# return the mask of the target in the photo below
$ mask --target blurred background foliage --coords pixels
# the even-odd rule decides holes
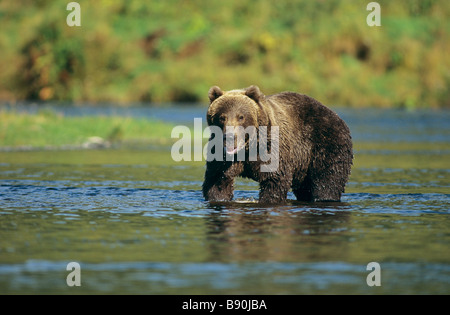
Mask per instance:
[[[226,90],[257,84],[267,94],[290,90],[310,95],[327,104],[358,107],[365,106],[392,107],[450,107],[450,102],[450,2],[446,0],[380,0],[381,12],[381,27],[369,27],[366,22],[368,1],[349,1],[327,0],[307,1],[287,0],[271,1],[213,0],[165,1],[111,0],[77,1],[81,7],[81,27],[69,27],[66,23],[68,1],[34,0],[1,0],[0,5],[0,70],[0,99],[6,101],[26,100],[63,101],[82,103],[114,102],[125,105],[133,103],[206,102],[209,87],[216,84]]]

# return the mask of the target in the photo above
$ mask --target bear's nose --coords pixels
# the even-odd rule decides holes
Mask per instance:
[[[224,133],[223,138],[224,141],[229,141],[227,140],[234,141],[234,133],[228,132],[229,133]]]

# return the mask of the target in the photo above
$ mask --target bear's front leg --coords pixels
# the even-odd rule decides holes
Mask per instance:
[[[268,179],[261,182],[260,185],[259,202],[263,204],[270,204],[285,203],[287,199],[287,193],[289,189],[289,185],[283,185],[283,183],[279,181],[272,179]]]
[[[205,175],[205,179],[202,187],[203,193],[205,200],[210,201],[230,201],[233,199],[234,183],[234,178],[227,176],[222,173],[218,172],[212,172],[207,169]]]

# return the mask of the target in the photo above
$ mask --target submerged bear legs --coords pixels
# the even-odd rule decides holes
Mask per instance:
[[[203,184],[203,195],[206,200],[211,201],[228,201],[232,200],[233,196],[234,184],[234,178],[220,178],[216,180],[209,179],[211,180],[206,180]]]
[[[232,200],[233,196],[234,186],[234,177],[227,176],[223,173],[226,171],[218,167],[212,166],[210,165],[205,172],[205,176],[202,188],[204,199],[211,201],[228,201]]]
[[[322,172],[315,172],[313,173],[309,171],[302,181],[294,179],[292,189],[294,194],[299,201],[340,201],[341,195],[344,191],[346,180],[342,179],[348,177],[341,175],[342,171],[332,170],[334,169],[329,169]]]
[[[281,181],[273,179],[267,179],[260,182],[259,202],[264,204],[268,204],[281,203],[285,202],[287,198],[287,194],[290,188],[290,187],[285,180]]]

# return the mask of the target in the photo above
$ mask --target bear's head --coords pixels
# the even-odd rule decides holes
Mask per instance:
[[[211,87],[208,94],[209,95],[210,103],[207,113],[207,121],[209,126],[216,126],[222,129],[224,145],[224,149],[227,154],[235,154],[242,149],[248,147],[250,141],[256,139],[256,133],[258,128],[265,120],[265,115],[261,103],[265,97],[257,86],[253,85],[245,89],[226,91],[222,91],[219,87],[215,86]],[[229,145],[234,141],[234,146]]]

